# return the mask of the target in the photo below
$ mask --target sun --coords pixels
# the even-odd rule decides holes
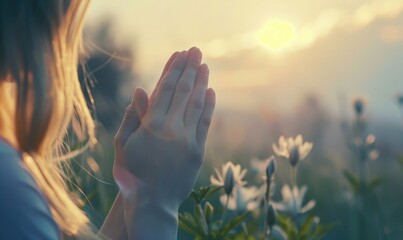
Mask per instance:
[[[265,26],[261,28],[257,35],[259,42],[271,50],[275,51],[279,51],[284,49],[288,47],[293,41],[295,39],[296,33],[295,27],[290,23],[286,21],[282,20],[269,20]]]

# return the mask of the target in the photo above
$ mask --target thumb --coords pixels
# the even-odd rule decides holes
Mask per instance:
[[[146,114],[148,107],[148,96],[146,92],[143,88],[136,88],[136,90],[133,98],[133,102],[137,111],[138,115],[140,119]]]
[[[140,88],[136,88],[134,92],[133,97],[131,102],[126,109],[124,117],[120,127],[116,135],[115,140],[115,145],[123,146],[126,142],[129,137],[139,126],[141,121],[141,117],[145,114],[148,104],[148,100],[147,94],[144,90]],[[139,114],[143,112],[143,115]],[[147,98],[145,101],[144,98]]]

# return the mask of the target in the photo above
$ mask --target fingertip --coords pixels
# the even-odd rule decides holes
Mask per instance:
[[[143,88],[139,87],[137,88],[136,89],[134,95],[134,103],[140,115],[140,118],[145,115],[146,112],[148,107],[148,97],[147,93]]]
[[[168,63],[166,67],[170,67],[169,66],[171,63],[173,61],[178,57],[181,52],[177,51],[175,51],[168,60],[168,62],[166,63]]]
[[[215,92],[212,88],[208,88],[206,91],[206,95],[211,98],[215,99],[216,96]]]
[[[179,54],[178,52],[178,57],[179,59],[186,58],[187,58],[188,52],[187,50],[185,50],[181,51]]]
[[[201,60],[202,56],[202,53],[200,49],[194,46],[195,47],[191,47],[188,51],[190,56],[192,56],[196,58],[197,59]]]
[[[206,105],[209,105],[211,109],[212,107],[214,110],[216,103],[216,96],[215,92],[212,88],[208,88],[206,91]]]
[[[134,97],[147,97],[148,99],[148,95],[146,91],[141,87],[136,87],[136,88],[134,92]]]
[[[208,75],[209,73],[209,68],[207,64],[205,63],[204,63],[199,66],[199,70],[198,71],[203,74]]]

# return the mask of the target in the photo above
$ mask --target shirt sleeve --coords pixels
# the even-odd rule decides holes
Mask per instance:
[[[0,150],[0,239],[12,239],[53,240],[60,239],[61,234],[58,226],[52,216],[47,202],[30,173],[23,167],[21,158],[17,152],[15,154],[2,152]]]

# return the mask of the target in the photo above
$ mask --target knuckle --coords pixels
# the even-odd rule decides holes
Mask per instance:
[[[173,139],[176,135],[176,131],[171,127],[164,127],[162,132],[164,137],[166,137],[168,139]]]
[[[188,93],[192,91],[193,89],[193,85],[188,81],[182,81],[178,86],[178,90],[183,93]]]
[[[170,123],[166,123],[164,127],[163,128],[163,132],[166,137],[171,138],[173,139],[178,137],[181,133],[181,128],[178,124]]]
[[[126,108],[125,110],[126,114],[135,114],[135,108],[133,104],[131,102]]]
[[[165,80],[165,81],[162,82],[161,87],[162,90],[167,92],[171,92],[174,91],[175,87],[175,83],[174,82]]]
[[[196,58],[190,58],[189,57],[188,64],[189,67],[197,69],[200,64],[200,60]]]
[[[193,99],[190,104],[192,105],[190,106],[194,109],[199,110],[203,110],[204,108],[204,103],[202,99],[198,98],[194,99]]]
[[[178,61],[180,62],[176,62],[172,65],[172,69],[170,71],[171,74],[176,74],[174,75],[181,74],[184,70],[185,66],[185,62],[182,62]]]
[[[145,120],[145,124],[149,129],[158,130],[162,129],[163,125],[163,123],[161,119],[163,117],[159,117],[155,116],[153,117],[149,117]]]

